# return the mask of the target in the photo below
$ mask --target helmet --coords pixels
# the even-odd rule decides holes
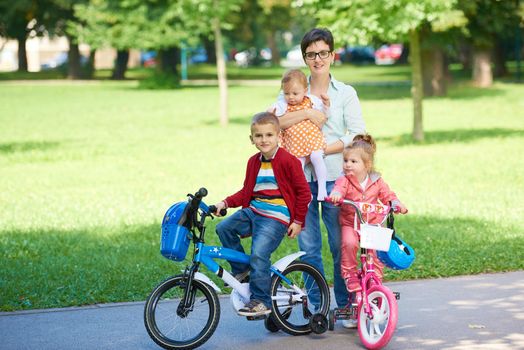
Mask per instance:
[[[377,255],[380,261],[390,268],[397,270],[402,270],[410,267],[415,259],[415,254],[414,250],[397,235],[394,234],[392,238],[390,246],[388,251],[377,251]]]
[[[184,260],[188,250],[192,235],[186,226],[184,226],[187,218],[188,202],[178,202],[171,206],[167,211],[163,219],[161,231],[161,254],[165,257],[171,260],[180,261]]]

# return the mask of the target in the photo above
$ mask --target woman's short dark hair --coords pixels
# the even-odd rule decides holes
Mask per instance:
[[[305,34],[301,42],[301,47],[302,55],[305,56],[305,51],[307,47],[314,43],[318,41],[324,41],[329,47],[332,52],[334,49],[334,41],[333,36],[330,30],[326,28],[314,28]]]

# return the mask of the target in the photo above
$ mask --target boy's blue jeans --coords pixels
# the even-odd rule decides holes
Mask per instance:
[[[300,250],[306,252],[306,255],[302,256],[301,260],[311,264],[317,268],[325,275],[322,260],[322,235],[320,227],[319,208],[319,203],[316,198],[318,193],[318,182],[311,182],[309,183],[312,194],[312,201],[309,206],[304,230],[298,235],[298,242]],[[343,279],[341,275],[340,259],[341,255],[341,230],[339,222],[339,217],[340,207],[334,205],[326,202],[322,202],[322,219],[326,227],[328,235],[328,241],[333,260],[334,272],[334,290],[335,298],[338,307],[344,307],[347,305],[349,296]],[[335,181],[328,181],[326,184],[328,195],[333,189]],[[316,305],[316,299],[314,295],[310,295],[312,302]]]
[[[272,253],[276,250],[287,232],[287,226],[279,221],[256,214],[249,208],[245,208],[238,211],[217,225],[216,231],[223,246],[244,253],[244,249],[240,242],[240,238],[252,235],[252,240],[250,260],[250,265],[246,265],[241,263],[230,262],[233,275],[243,272],[250,268],[250,283],[251,299],[262,301],[269,309],[271,305],[270,287],[271,281],[271,275],[270,270],[271,262],[270,258]]]

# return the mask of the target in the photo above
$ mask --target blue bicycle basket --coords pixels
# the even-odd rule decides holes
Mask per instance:
[[[192,237],[192,233],[183,225],[187,217],[187,202],[178,202],[171,206],[167,211],[163,219],[161,231],[161,253],[165,258],[176,261],[181,261],[185,259]]]
[[[411,266],[415,258],[415,253],[413,249],[399,237],[394,234],[388,251],[377,251],[377,255],[380,261],[390,268],[397,270],[401,270],[406,269]]]

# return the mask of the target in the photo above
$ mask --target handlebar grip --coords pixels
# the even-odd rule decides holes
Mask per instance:
[[[199,198],[203,198],[203,197],[207,196],[208,192],[206,188],[203,187],[199,189],[195,195],[195,196]]]
[[[210,205],[209,208],[210,213],[215,213],[217,211],[217,207],[214,205]],[[219,213],[222,217],[223,216],[227,215],[227,210],[225,209],[221,209]]]

